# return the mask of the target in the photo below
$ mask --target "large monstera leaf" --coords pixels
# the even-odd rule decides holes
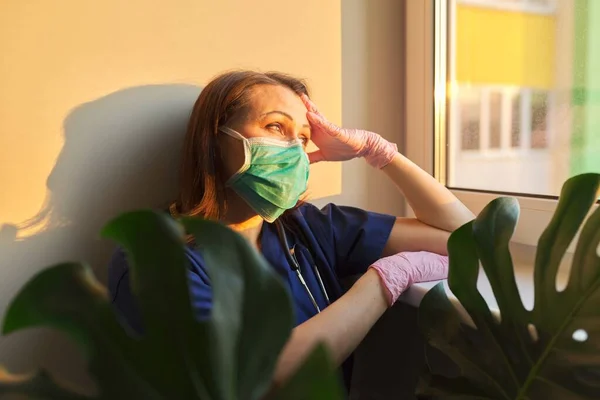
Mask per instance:
[[[475,220],[461,227],[451,235],[448,244],[450,261],[448,286],[474,321],[476,330],[464,325],[445,293],[440,283],[424,297],[419,310],[419,323],[430,345],[446,354],[460,370],[460,377],[448,377],[425,373],[419,389],[420,398],[459,399],[562,399],[600,399],[600,260],[597,251],[600,240],[600,209],[594,211],[584,224],[575,251],[568,286],[562,291],[557,291],[555,282],[561,260],[597,198],[600,181],[600,174],[584,174],[568,180],[563,187],[557,210],[539,241],[534,270],[535,302],[533,310],[529,311],[523,306],[518,290],[508,245],[518,219],[519,210],[517,201],[508,197],[492,201]],[[500,312],[499,320],[492,313],[476,287],[480,264],[488,277]]]
[[[119,242],[127,252],[130,265],[130,281],[143,319],[144,333],[137,336],[113,311],[105,288],[94,277],[89,267],[76,263],[59,265],[44,270],[27,283],[9,307],[4,325],[4,334],[31,327],[48,326],[62,330],[78,343],[89,361],[89,370],[99,388],[92,399],[260,399],[268,392],[278,354],[289,336],[293,323],[291,301],[286,289],[263,257],[250,247],[242,237],[220,224],[199,219],[183,219],[180,225],[164,214],[151,211],[139,211],[125,214],[108,224],[102,234]],[[211,319],[199,323],[194,317],[187,286],[185,247],[182,233],[184,229],[194,236],[208,266],[213,292],[213,307]],[[302,384],[307,398],[324,399],[338,398],[340,388],[323,348],[317,348],[308,361],[312,363],[308,374],[305,366],[290,381],[290,385]],[[55,385],[45,372],[29,376],[14,376],[0,370],[0,393],[20,393],[36,399],[82,399],[91,397],[68,392]],[[306,380],[317,375],[327,377],[323,385],[308,385]]]

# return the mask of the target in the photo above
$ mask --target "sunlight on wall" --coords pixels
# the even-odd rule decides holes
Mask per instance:
[[[317,102],[324,113],[338,123],[341,118],[341,50],[339,2],[305,1],[285,9],[275,0],[262,0],[258,2],[226,1],[182,1],[161,5],[140,0],[127,2],[112,0],[100,2],[61,1],[59,6],[52,2],[35,1],[23,2],[14,0],[4,4],[0,19],[0,47],[5,61],[0,65],[0,179],[3,194],[0,198],[0,223],[19,223],[35,215],[46,198],[46,181],[64,144],[63,121],[76,106],[124,89],[142,85],[184,83],[203,85],[215,74],[230,68],[252,68],[279,70],[307,78]],[[311,193],[317,197],[339,193],[341,189],[340,165],[323,165],[314,168],[313,176],[321,176],[311,182]]]

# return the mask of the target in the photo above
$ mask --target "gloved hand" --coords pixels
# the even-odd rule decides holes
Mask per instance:
[[[448,272],[448,257],[428,252],[403,252],[380,259],[369,267],[375,269],[387,290],[388,295],[388,305],[393,305],[401,294],[414,283],[424,282],[443,279],[447,278]]]
[[[307,116],[311,129],[312,135],[311,139],[320,149],[308,154],[311,163],[322,161],[343,161],[362,156],[373,167],[380,169],[390,163],[397,152],[397,145],[389,142],[376,133],[357,129],[344,129],[330,122],[320,113],[315,105],[305,94],[301,97],[308,111]]]

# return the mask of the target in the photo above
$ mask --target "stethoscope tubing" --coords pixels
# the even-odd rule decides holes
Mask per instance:
[[[302,274],[299,264],[295,255],[295,246],[290,248],[282,223],[278,221],[275,222],[277,228],[279,239],[284,248],[284,252],[290,266],[291,270],[295,272],[301,284],[304,288],[314,306],[318,313],[322,312],[313,294],[307,284]],[[330,304],[330,300],[317,266],[313,263],[311,263],[321,290],[326,300],[327,304]]]

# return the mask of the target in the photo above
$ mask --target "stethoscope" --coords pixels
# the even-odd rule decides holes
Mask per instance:
[[[302,274],[299,264],[295,255],[295,246],[290,248],[284,229],[283,225],[280,221],[276,221],[275,223],[280,241],[284,249],[283,249],[291,269],[295,273],[305,290],[318,313],[322,311],[321,310],[317,303],[315,298],[307,284]],[[329,297],[318,269],[314,262],[310,263],[314,271],[323,294],[328,305],[330,303]]]

